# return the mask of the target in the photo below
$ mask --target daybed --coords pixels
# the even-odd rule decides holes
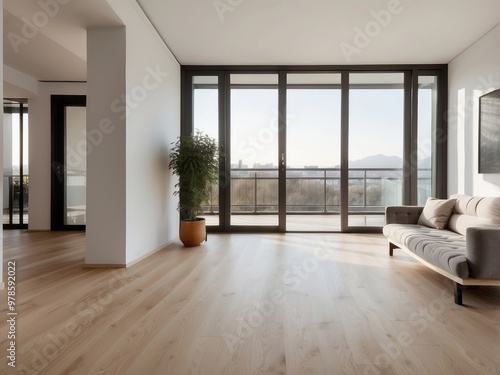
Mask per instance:
[[[428,199],[425,207],[415,206],[391,206],[386,208],[386,224],[382,230],[389,242],[389,255],[392,256],[395,248],[402,249],[427,266],[455,282],[455,303],[462,305],[462,288],[467,285],[500,286],[500,198],[488,197],[474,197],[463,195],[452,195],[449,200]]]

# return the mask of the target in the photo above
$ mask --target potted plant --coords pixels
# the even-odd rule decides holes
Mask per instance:
[[[178,209],[180,213],[180,239],[185,246],[199,246],[206,238],[206,232],[205,219],[196,217],[202,212],[202,205],[210,200],[211,184],[217,180],[219,169],[219,152],[217,142],[212,138],[198,130],[195,134],[180,136],[171,150],[169,167],[179,178],[174,195],[179,195],[179,202]]]

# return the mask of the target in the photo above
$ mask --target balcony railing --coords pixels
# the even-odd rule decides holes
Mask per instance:
[[[288,214],[340,214],[340,168],[302,168],[300,169],[287,169],[286,180],[287,195],[286,204]],[[391,205],[402,204],[402,180],[403,170],[399,168],[350,168],[348,184],[349,214],[383,214],[386,206]],[[278,210],[278,169],[253,168],[251,169],[231,169],[231,213],[236,214],[276,214]],[[419,169],[418,187],[422,195],[431,195],[431,178],[430,169]],[[218,186],[213,186],[211,198],[204,207],[205,214],[218,214]]]
[[[23,218],[22,223],[27,225],[29,200],[28,192],[29,176],[24,175],[21,182],[21,177],[18,175],[3,175],[3,189],[4,193],[3,200],[3,224],[12,225],[22,224],[20,221],[21,213]]]

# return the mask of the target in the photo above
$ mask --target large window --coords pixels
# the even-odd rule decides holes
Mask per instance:
[[[356,73],[349,75],[349,173],[348,190],[349,226],[381,226],[385,223],[383,214],[386,206],[402,204],[403,185],[404,133],[404,73]]]
[[[278,78],[276,74],[230,74],[230,151],[229,160],[231,171],[230,177],[231,215],[230,219],[231,225],[242,226],[278,226],[278,125]]]
[[[290,231],[340,231],[340,192],[341,120],[341,75],[337,73],[302,73],[302,74],[287,74],[287,130],[286,135],[287,149],[286,196],[286,228]]]
[[[193,96],[193,128],[200,131],[214,139],[219,141],[219,99],[218,76],[194,76],[192,88]],[[203,216],[206,220],[206,224],[210,226],[219,226],[219,184],[213,184],[209,201],[205,203]]]
[[[217,139],[226,154],[221,163],[221,179],[218,185],[214,185],[210,202],[206,202],[204,215],[208,225],[219,231],[251,230],[282,231],[379,231],[384,224],[385,208],[390,205],[423,204],[429,196],[446,197],[446,138],[438,136],[446,133],[444,118],[446,99],[446,66],[425,66],[343,67],[229,67],[219,70],[209,67],[183,67],[184,87],[182,133],[187,134],[198,129]]]
[[[3,171],[3,226],[6,228],[23,228],[27,227],[28,221],[28,209],[29,201],[28,197],[29,177],[28,152],[28,105],[26,101],[18,101],[4,100],[3,158],[4,162]]]
[[[424,205],[427,198],[433,195],[433,184],[437,182],[432,178],[434,169],[433,164],[435,157],[434,153],[436,142],[443,142],[443,133],[436,134],[437,96],[437,76],[433,75],[418,76],[418,122],[417,129],[418,133],[417,140],[418,143],[416,157],[418,179],[417,190],[417,204]]]

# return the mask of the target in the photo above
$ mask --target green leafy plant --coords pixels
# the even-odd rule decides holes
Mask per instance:
[[[214,139],[198,130],[195,134],[179,137],[171,150],[169,167],[179,178],[174,195],[179,195],[179,204],[178,209],[181,215],[181,219],[192,221],[196,220],[196,216],[202,212],[202,205],[210,199],[211,184],[217,180],[219,169],[219,160],[220,154],[217,143]]]

